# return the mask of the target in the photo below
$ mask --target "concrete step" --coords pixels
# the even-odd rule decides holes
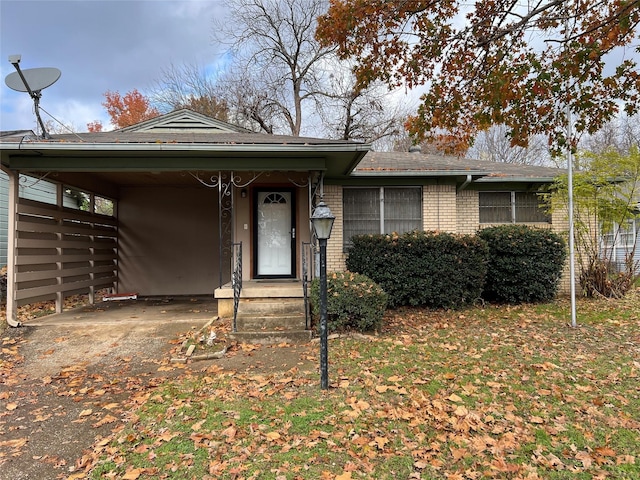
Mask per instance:
[[[308,330],[288,330],[286,331],[249,331],[230,333],[229,336],[232,340],[235,340],[241,343],[248,343],[270,345],[284,343],[306,343],[310,341],[312,337],[312,332]]]
[[[271,283],[267,282],[249,281],[243,283],[241,294],[241,298],[303,298],[303,288],[300,282]],[[215,298],[220,299],[226,299],[233,298],[234,292],[230,284],[223,287],[219,288],[214,291]]]
[[[304,314],[284,315],[254,315],[239,312],[236,321],[236,327],[238,331],[291,330],[303,330],[306,326],[306,319]]]
[[[241,298],[239,304],[238,313],[243,315],[252,316],[281,315],[291,315],[304,314],[304,300],[300,298],[281,298],[277,299],[269,298]]]

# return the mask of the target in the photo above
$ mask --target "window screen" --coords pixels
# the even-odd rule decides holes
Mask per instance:
[[[400,233],[422,228],[422,192],[420,187],[376,187],[374,188],[343,188],[343,234],[345,249],[350,245],[350,239],[355,235],[389,233],[395,232]]]
[[[511,192],[479,192],[479,215],[480,223],[512,223]]]
[[[541,205],[540,197],[536,193],[526,192],[515,192],[515,223],[521,223],[550,222],[551,220],[545,209]]]
[[[550,223],[551,219],[542,206],[540,198],[536,193],[528,192],[479,192],[479,217],[480,223]]]
[[[418,188],[385,188],[383,192],[384,196],[384,224],[383,233],[402,233],[422,228],[422,224],[421,213],[422,209],[421,200],[421,190]]]
[[[375,233],[379,233],[380,215],[379,188],[371,188],[359,189],[344,189],[343,194],[343,209],[344,223],[343,228],[345,241],[355,235]]]

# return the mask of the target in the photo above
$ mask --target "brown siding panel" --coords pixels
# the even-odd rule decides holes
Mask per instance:
[[[117,250],[118,224],[117,219],[79,210],[75,210],[21,198],[17,207],[17,218],[16,245],[18,255],[16,261],[16,298],[19,304],[24,304],[79,293],[89,293],[99,288],[112,288],[117,282]]]

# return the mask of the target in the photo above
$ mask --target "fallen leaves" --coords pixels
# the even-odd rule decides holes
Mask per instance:
[[[348,337],[336,339],[330,350],[331,390],[319,392],[317,365],[309,369],[228,371],[215,364],[196,372],[180,367],[181,380],[149,389],[130,379],[108,379],[89,376],[82,365],[41,381],[61,396],[72,400],[79,406],[73,418],[90,428],[109,428],[114,431],[102,439],[73,467],[84,471],[97,461],[111,460],[114,467],[104,478],[147,478],[164,471],[169,476],[191,478],[189,473],[200,467],[204,478],[325,478],[329,479],[386,478],[513,478],[539,480],[553,471],[594,477],[615,476],[616,468],[638,470],[635,451],[626,446],[640,439],[635,382],[640,366],[635,345],[623,349],[606,335],[608,328],[636,330],[637,323],[595,324],[592,331],[562,331],[551,316],[526,308],[491,309],[465,312],[462,321],[459,313],[409,311],[405,319],[389,319],[393,334],[383,333],[364,342]],[[16,413],[27,409],[30,421],[44,423],[57,413],[52,409],[29,410],[22,400],[2,392],[3,400],[17,404]],[[267,347],[239,346],[236,354],[249,358]],[[126,405],[110,400],[115,392],[129,397]],[[301,362],[317,356],[307,349],[300,352]],[[275,356],[287,345],[268,349]],[[124,429],[122,418],[131,419]]]

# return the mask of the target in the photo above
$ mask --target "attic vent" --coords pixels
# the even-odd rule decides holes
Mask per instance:
[[[409,148],[409,152],[412,153],[421,153],[421,146],[419,145],[413,145]]]

